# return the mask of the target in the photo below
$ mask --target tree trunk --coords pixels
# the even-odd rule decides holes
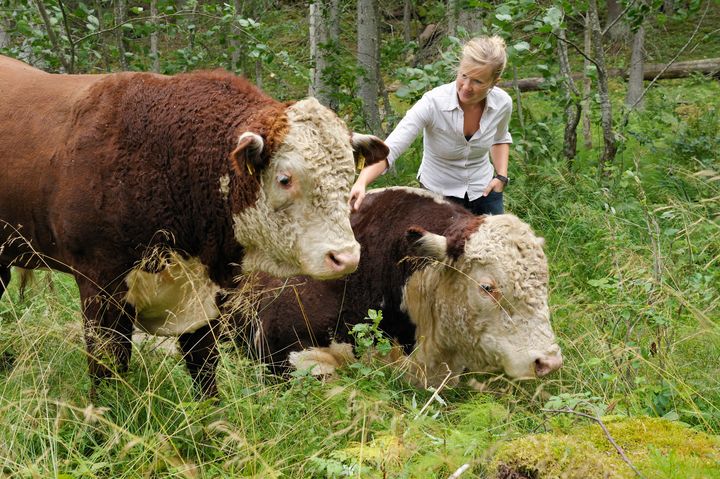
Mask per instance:
[[[644,27],[640,26],[633,36],[633,41],[630,65],[629,70],[628,88],[625,103],[626,106],[631,109],[636,108],[639,110],[643,110],[643,103],[642,96],[644,87],[643,83],[644,71]]]
[[[125,21],[126,9],[125,0],[115,0],[115,24],[119,26],[113,31],[115,31],[116,42],[121,66],[123,71],[129,70],[129,67],[126,54],[124,35],[124,29],[118,25],[122,25]]]
[[[599,20],[596,0],[589,0],[589,12],[591,24],[593,49],[595,58],[595,64],[597,68],[598,90],[600,98],[601,114],[601,121],[603,133],[604,149],[598,165],[598,170],[601,175],[607,176],[609,172],[608,167],[613,163],[617,150],[615,135],[613,127],[612,107],[609,96],[607,72],[604,60],[604,52],[602,40],[602,32]]]
[[[150,36],[150,56],[152,60],[152,71],[156,73],[160,73],[160,65],[158,45],[158,29],[159,25],[158,18],[157,0],[150,0],[150,9],[152,29]]]
[[[337,109],[337,101],[333,99],[331,86],[328,77],[329,73],[328,48],[337,44],[339,33],[339,23],[338,18],[339,0],[315,0],[310,6],[309,22],[310,26],[310,40],[311,60],[314,66],[312,70],[312,81],[309,88],[309,95],[315,97],[323,104],[332,109]]]
[[[585,14],[584,44],[584,51],[585,55],[584,62],[584,68],[582,77],[583,83],[583,97],[581,102],[582,108],[582,128],[584,141],[584,145],[587,149],[591,149],[593,144],[592,137],[592,132],[590,114],[590,99],[592,92],[592,81],[590,77],[587,73],[591,63],[588,59],[592,54],[592,48],[590,20],[589,14]]]
[[[468,8],[460,9],[458,16],[458,26],[463,27],[470,35],[474,35],[481,31],[483,26],[483,17],[482,19],[483,10],[478,7],[473,8]]]
[[[458,0],[447,0],[447,12],[448,34],[454,36],[456,35],[457,25],[458,16],[459,10]]]
[[[240,61],[242,50],[242,43],[239,38],[241,33],[237,24],[237,18],[242,15],[243,7],[243,2],[240,0],[233,0],[234,9],[236,18],[232,25],[231,38],[230,42],[232,48],[230,64],[231,72],[238,73],[240,66]]]
[[[10,38],[9,36],[4,29],[4,28],[1,24],[0,27],[0,48],[2,48],[6,47],[9,43]]]
[[[379,32],[377,0],[359,0],[357,4],[357,34],[358,52],[357,56],[359,65],[363,73],[359,81],[359,95],[362,102],[365,121],[367,127],[373,134],[382,135],[377,98],[378,100],[379,84],[378,80],[379,72]]]
[[[668,16],[673,15],[675,11],[675,4],[674,0],[664,0],[663,3],[663,13]]]
[[[412,4],[412,0],[404,0],[403,17],[403,39],[406,44],[410,42],[412,38],[411,29],[411,24],[412,10],[413,6]]]
[[[45,8],[45,6],[42,0],[35,0],[36,5],[45,25],[46,30],[49,39],[57,56],[61,63],[65,72],[68,73],[73,73],[71,65],[68,63],[63,50],[53,29],[51,21]]]
[[[608,34],[613,41],[617,41],[625,39],[629,33],[629,28],[627,23],[622,18],[618,18],[622,15],[622,5],[616,0],[607,0],[607,15],[606,30],[609,26]]]
[[[565,109],[565,123],[563,151],[568,165],[568,170],[572,169],[573,162],[577,152],[577,126],[579,122],[581,110],[579,100],[580,95],[572,77],[567,51],[566,34],[564,29],[560,29],[558,43],[558,54],[561,73],[567,86],[564,93],[567,106]]]

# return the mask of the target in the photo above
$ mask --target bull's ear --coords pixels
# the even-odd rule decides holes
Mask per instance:
[[[371,165],[387,158],[389,154],[389,149],[383,141],[374,135],[361,134],[353,132],[351,135],[351,142],[353,149],[355,161],[356,165],[361,168],[367,165]]]
[[[406,231],[405,237],[411,253],[416,256],[423,257],[427,257],[442,261],[447,258],[447,237],[432,233],[419,226],[411,226]]]
[[[252,176],[257,170],[261,170],[265,166],[263,160],[262,153],[264,146],[264,140],[260,135],[250,132],[244,132],[239,137],[237,146],[230,155],[230,159],[237,174],[242,176],[244,169]]]

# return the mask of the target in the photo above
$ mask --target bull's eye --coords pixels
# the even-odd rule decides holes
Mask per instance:
[[[276,178],[277,182],[284,188],[288,188],[291,186],[292,180],[290,176],[285,174],[278,174]]]
[[[480,287],[485,293],[489,294],[493,294],[495,291],[495,287],[489,284],[481,284]]]

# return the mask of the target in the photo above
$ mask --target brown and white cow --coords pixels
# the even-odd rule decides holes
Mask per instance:
[[[281,372],[289,363],[304,368],[315,366],[316,372],[326,374],[347,359],[348,349],[330,342],[352,340],[348,332],[356,324],[363,322],[368,309],[381,309],[384,317],[379,327],[412,354],[405,364],[413,368],[412,374],[423,383],[437,386],[451,372],[454,376],[466,371],[503,372],[511,378],[542,377],[562,366],[562,357],[549,321],[547,261],[542,248],[544,240],[536,236],[528,225],[512,215],[475,216],[461,207],[423,190],[403,188],[370,191],[358,211],[351,215],[352,228],[362,247],[362,259],[356,272],[340,280],[320,282],[307,278],[283,280],[262,276],[245,279],[244,287],[252,287],[259,299],[253,308],[244,307],[241,324],[256,354]]]
[[[246,270],[261,270],[280,276],[304,274],[320,279],[337,278],[356,270],[360,249],[351,231],[347,201],[354,174],[353,153],[362,154],[371,162],[388,154],[385,145],[375,137],[351,135],[341,119],[313,99],[280,104],[243,79],[219,70],[168,76],[146,73],[123,73],[100,75],[51,75],[12,59],[0,56],[0,296],[9,282],[11,265],[30,269],[46,267],[73,274],[80,289],[90,372],[94,380],[110,374],[106,359],[126,370],[131,352],[130,339],[134,325],[153,334],[177,336],[191,374],[204,393],[213,394],[216,353],[212,329],[219,312],[215,299],[219,290],[229,285],[240,264]]]

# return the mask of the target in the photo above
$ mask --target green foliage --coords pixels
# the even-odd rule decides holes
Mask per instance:
[[[361,356],[372,348],[376,349],[381,355],[387,355],[390,351],[392,347],[389,339],[382,332],[379,325],[383,318],[382,311],[369,309],[365,319],[370,321],[354,325],[350,332],[353,337],[357,351]]]

